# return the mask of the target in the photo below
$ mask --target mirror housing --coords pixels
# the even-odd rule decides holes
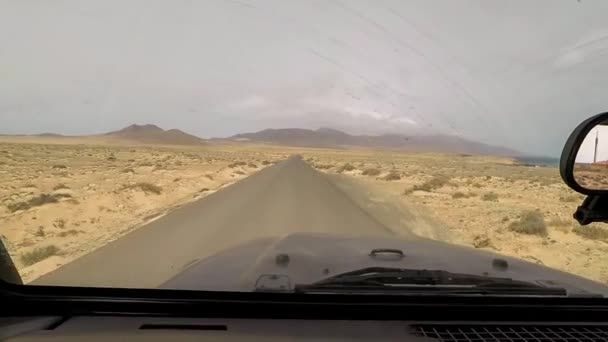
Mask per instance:
[[[606,175],[606,188],[599,189],[593,189],[587,188],[577,182],[575,172],[575,167],[580,148],[583,143],[593,129],[599,126],[608,124],[608,112],[598,114],[584,121],[576,127],[576,128],[570,135],[565,145],[560,158],[560,174],[564,182],[572,189],[582,194],[591,195],[604,195],[608,196],[608,164],[606,167],[607,172]]]
[[[596,135],[593,153],[593,158],[591,163],[581,163],[584,167],[580,169],[580,179],[585,179],[585,172],[592,174],[595,172],[599,173],[599,179],[603,181],[601,172],[605,171],[605,187],[593,189],[586,188],[577,182],[575,173],[576,169],[576,163],[582,144],[594,128],[600,126],[604,126],[608,124],[608,111],[594,116],[584,121],[576,127],[569,137],[564,147],[560,160],[560,174],[565,183],[575,191],[588,196],[577,209],[573,216],[581,225],[587,225],[594,222],[601,222],[608,223],[608,163],[605,161],[597,163],[598,140]]]

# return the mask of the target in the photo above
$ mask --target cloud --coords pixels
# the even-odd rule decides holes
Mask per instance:
[[[573,50],[575,51],[569,51],[557,57],[553,64],[557,68],[568,68],[581,63],[585,60],[585,53],[582,51]]]
[[[266,98],[262,96],[257,95],[253,95],[242,99],[236,102],[232,103],[231,107],[237,109],[241,109],[246,110],[262,108],[270,106],[272,102]]]
[[[573,44],[568,47],[560,54],[555,59],[553,65],[557,68],[568,68],[582,63],[591,58],[602,56],[608,51],[608,31],[602,30],[597,30],[583,35]]]

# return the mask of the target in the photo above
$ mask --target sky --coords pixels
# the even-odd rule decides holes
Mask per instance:
[[[355,134],[450,134],[481,142],[513,148],[525,153],[558,156],[570,131],[583,119],[608,109],[608,20],[608,0],[517,0],[505,1],[463,0],[459,1],[353,0],[264,1],[242,0],[72,0],[0,0],[0,134],[32,134],[48,132],[74,135],[102,133],[133,124],[155,124],[164,128],[177,128],[202,137],[220,137],[269,128],[297,127],[302,128],[331,127]]]
[[[596,126],[589,132],[583,141],[577,153],[576,160],[577,163],[594,163],[594,153],[597,162],[604,161],[608,161],[608,126]],[[597,152],[595,149],[595,145],[596,137],[598,142],[597,147]]]

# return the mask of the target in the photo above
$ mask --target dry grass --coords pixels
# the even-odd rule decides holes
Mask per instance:
[[[44,193],[30,199],[26,201],[6,204],[7,209],[11,212],[15,212],[21,210],[27,210],[31,208],[41,206],[47,204],[54,203],[58,203],[59,199],[64,198],[71,197],[71,195],[63,193],[64,194],[48,194]]]
[[[375,168],[368,168],[364,170],[363,169],[362,175],[371,176],[376,176],[380,175],[381,171],[379,169]]]
[[[332,168],[334,166],[330,164],[315,164],[314,166],[315,168],[323,170]]]
[[[44,227],[43,226],[39,226],[37,230],[34,234],[36,237],[44,237],[46,235],[44,229]]]
[[[464,199],[474,197],[477,195],[474,193],[464,193],[459,191],[452,194],[452,196],[453,199]]]
[[[29,266],[39,262],[51,256],[56,255],[61,251],[57,246],[53,245],[47,245],[49,246],[41,247],[37,248],[30,252],[26,252],[21,254],[20,259],[24,265]]]
[[[349,163],[346,163],[339,167],[336,172],[340,173],[346,171],[352,171],[356,169],[353,165]]]
[[[401,175],[398,172],[392,171],[382,178],[382,179],[386,181],[390,181],[399,180],[401,179]]]
[[[146,193],[152,193],[158,195],[162,194],[162,188],[159,186],[150,183],[144,182],[140,182],[133,184],[124,186],[123,189],[127,189],[140,190]]]
[[[603,241],[608,243],[608,229],[600,227],[596,225],[582,226],[576,225],[572,230],[574,233],[587,239]]]
[[[337,172],[340,173],[344,172],[345,171],[352,171],[356,169],[352,164],[348,163],[347,163],[338,168]]]
[[[483,201],[498,201],[499,195],[493,192],[487,192],[489,193],[484,193],[481,198],[482,198]]]
[[[408,191],[405,192],[422,191],[427,192],[431,192],[444,186],[449,184],[450,180],[450,178],[446,176],[440,175],[436,176],[435,176],[429,180],[420,185],[416,185]]]
[[[228,165],[229,168],[234,168],[238,166],[243,166],[247,165],[247,162],[241,161],[236,161]]]
[[[510,223],[509,229],[515,232],[525,234],[532,235],[547,236],[548,234],[547,228],[545,223],[543,214],[537,211],[527,211],[521,214],[520,220]]]
[[[569,203],[578,202],[582,199],[578,196],[580,195],[573,194],[572,195],[568,195],[562,196],[558,199],[562,202]]]
[[[55,219],[53,222],[53,226],[56,228],[62,229],[65,228],[67,221],[63,219]]]
[[[53,190],[57,190],[68,189],[70,188],[66,185],[62,183],[61,183],[57,184],[57,185],[53,187]]]
[[[70,229],[70,230],[60,232],[57,236],[62,237],[60,238],[65,238],[65,237],[78,235],[81,232],[79,231],[74,229]]]

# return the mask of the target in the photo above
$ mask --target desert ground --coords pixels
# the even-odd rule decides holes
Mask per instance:
[[[608,189],[608,167],[605,163],[599,164],[575,164],[573,173],[576,182],[583,187],[588,189],[597,190],[604,190]]]
[[[133,230],[183,205],[203,197],[285,157],[285,153],[269,151],[261,152],[227,146],[198,148],[175,146],[121,145],[87,139],[76,140],[33,138],[4,138],[0,146],[0,237],[11,255],[25,283],[123,236]]]
[[[584,197],[568,188],[563,182],[556,167],[534,167],[519,165],[509,158],[432,154],[406,154],[372,151],[334,151],[317,152],[309,151],[301,154],[320,171],[344,175],[355,180],[368,188],[370,197],[393,203],[397,200],[432,225],[441,225],[444,236],[438,237],[433,235],[436,230],[421,230],[419,235],[488,250],[538,263],[608,284],[608,266],[604,261],[608,256],[608,229],[602,223],[581,227],[571,216]]]
[[[508,158],[445,154],[293,148],[253,145],[208,145],[201,147],[126,144],[91,139],[73,140],[36,137],[4,137],[0,141],[0,234],[25,282],[31,282],[40,276],[93,251],[180,207],[210,194],[296,153],[318,170],[334,177],[337,185],[372,216],[398,233],[407,228],[420,236],[505,254],[584,276],[608,284],[608,266],[603,261],[608,257],[608,230],[601,225],[579,227],[571,217],[582,197],[568,189],[561,181],[556,168],[523,166]]]

